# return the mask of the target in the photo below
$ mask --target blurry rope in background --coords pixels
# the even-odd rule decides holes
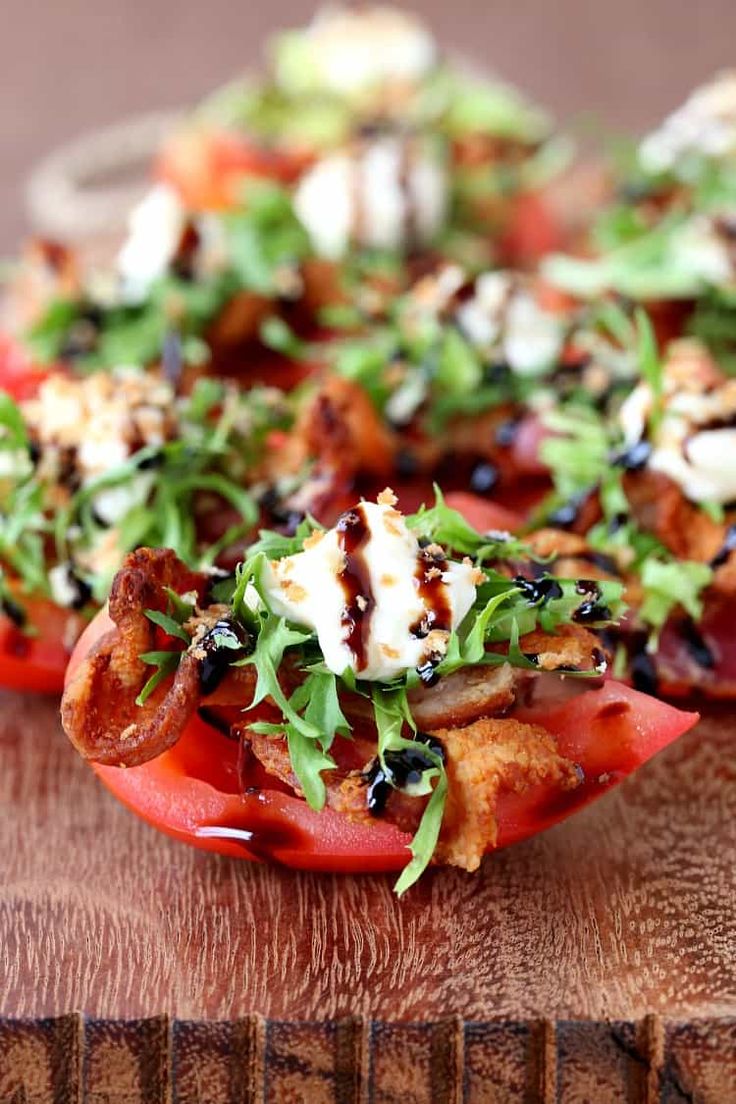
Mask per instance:
[[[119,231],[130,207],[143,193],[149,176],[151,162],[161,142],[181,118],[182,112],[169,110],[147,113],[81,136],[51,153],[33,170],[26,184],[25,195],[26,210],[33,230],[41,234],[68,241],[88,238]]]

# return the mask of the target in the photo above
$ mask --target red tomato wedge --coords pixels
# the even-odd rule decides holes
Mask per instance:
[[[477,495],[467,492],[458,491],[448,493],[445,497],[446,504],[460,513],[468,523],[481,533],[497,530],[513,532],[519,529],[523,523],[523,517],[514,511],[493,501],[486,500]]]
[[[391,871],[401,868],[407,862],[409,837],[386,823],[356,824],[329,809],[317,813],[276,783],[244,794],[239,791],[238,744],[197,719],[191,722],[175,747],[149,763],[135,768],[94,767],[97,776],[124,805],[165,834],[205,850],[257,861],[268,859],[301,869],[347,872]],[[528,838],[560,821],[605,792],[694,725],[699,715],[679,710],[611,681],[599,689],[585,690],[563,702],[549,702],[518,714],[521,719],[542,723],[554,735],[561,753],[580,765],[581,785],[565,792],[547,783],[519,795],[503,795],[497,809],[500,847]],[[70,675],[95,639],[112,625],[104,610],[92,623],[77,646],[69,668]]]
[[[503,263],[515,267],[523,267],[533,264],[552,252],[560,251],[565,247],[566,236],[564,228],[542,194],[535,192],[523,192],[512,199],[510,203],[506,224],[499,243],[499,250]]]
[[[237,205],[243,181],[246,177],[256,177],[286,183],[296,180],[311,159],[307,154],[264,148],[244,135],[198,130],[189,130],[178,133],[166,144],[159,157],[154,171],[157,178],[166,182],[176,189],[186,207],[194,211],[227,209]]]
[[[57,606],[49,600],[37,598],[23,603],[29,624],[36,631],[33,636],[19,629],[7,616],[0,616],[0,688],[51,694],[62,693],[64,678],[74,640],[81,630],[82,622],[79,615]]]
[[[25,349],[10,335],[0,332],[0,391],[4,391],[16,401],[20,401],[34,397],[41,383],[51,371],[51,367],[42,367],[34,364]]]

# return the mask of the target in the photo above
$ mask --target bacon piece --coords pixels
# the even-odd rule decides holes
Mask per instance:
[[[146,609],[167,610],[166,586],[181,594],[194,593],[201,603],[209,582],[207,576],[190,571],[171,550],[142,549],[128,555],[113,584],[108,610],[116,628],[100,637],[67,686],[62,702],[62,722],[69,738],[84,758],[107,765],[135,766],[153,759],[174,745],[202,700],[210,704],[229,704],[234,699],[241,703],[249,701],[255,676],[251,667],[233,669],[216,693],[203,700],[199,678],[201,659],[191,651],[183,654],[173,680],[162,682],[142,706],[136,705],[136,699],[154,669],[140,661],[140,654],[157,649],[158,629],[145,615]],[[170,640],[171,651],[177,649],[177,641]]]

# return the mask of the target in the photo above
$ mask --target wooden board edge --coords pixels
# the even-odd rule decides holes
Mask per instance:
[[[165,1016],[129,1021],[92,1019],[77,1013],[39,1020],[0,1020],[0,1100],[5,1104],[115,1104],[263,1104],[285,1100],[367,1104],[373,1100],[438,1104],[462,1104],[501,1099],[526,1104],[562,1104],[570,1100],[593,1100],[598,1104],[729,1104],[736,1101],[736,1017],[675,1022],[650,1015],[640,1021],[507,1020],[478,1023],[454,1019],[416,1024],[369,1021],[358,1017],[311,1023],[268,1020],[256,1015],[228,1022],[175,1020]]]

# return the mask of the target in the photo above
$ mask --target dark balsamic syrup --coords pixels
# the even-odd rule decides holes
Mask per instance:
[[[339,578],[345,595],[345,605],[342,612],[341,623],[346,632],[345,640],[355,658],[357,672],[365,668],[367,661],[367,649],[371,619],[375,603],[370,576],[364,553],[370,534],[363,507],[359,505],[341,516],[336,525],[338,539],[346,560]]]
[[[433,758],[425,753],[420,747],[413,746],[397,751],[387,751],[384,756],[385,769],[377,758],[373,761],[364,775],[367,786],[367,807],[370,814],[377,817],[383,814],[392,789],[404,790],[409,786],[419,784],[423,771],[434,768],[436,764]],[[443,744],[435,737],[424,733],[416,733],[415,743],[425,745],[444,763],[445,757]]]
[[[563,597],[563,590],[560,584],[555,578],[546,576],[536,579],[528,579],[522,576],[516,576],[513,581],[530,605],[543,605],[553,599],[557,599]]]
[[[601,592],[599,585],[593,580],[579,580],[576,584],[576,593],[585,596],[585,600],[575,611],[572,616],[573,621],[583,624],[601,621],[610,620],[612,616],[610,608],[600,602]]]
[[[215,623],[200,641],[199,646],[206,654],[200,662],[199,680],[202,693],[206,697],[216,690],[231,664],[253,650],[253,640],[245,627],[230,618],[223,618]]]
[[[727,530],[724,541],[721,547],[711,560],[709,566],[715,570],[725,564],[733,551],[736,551],[736,525],[731,524]]]

